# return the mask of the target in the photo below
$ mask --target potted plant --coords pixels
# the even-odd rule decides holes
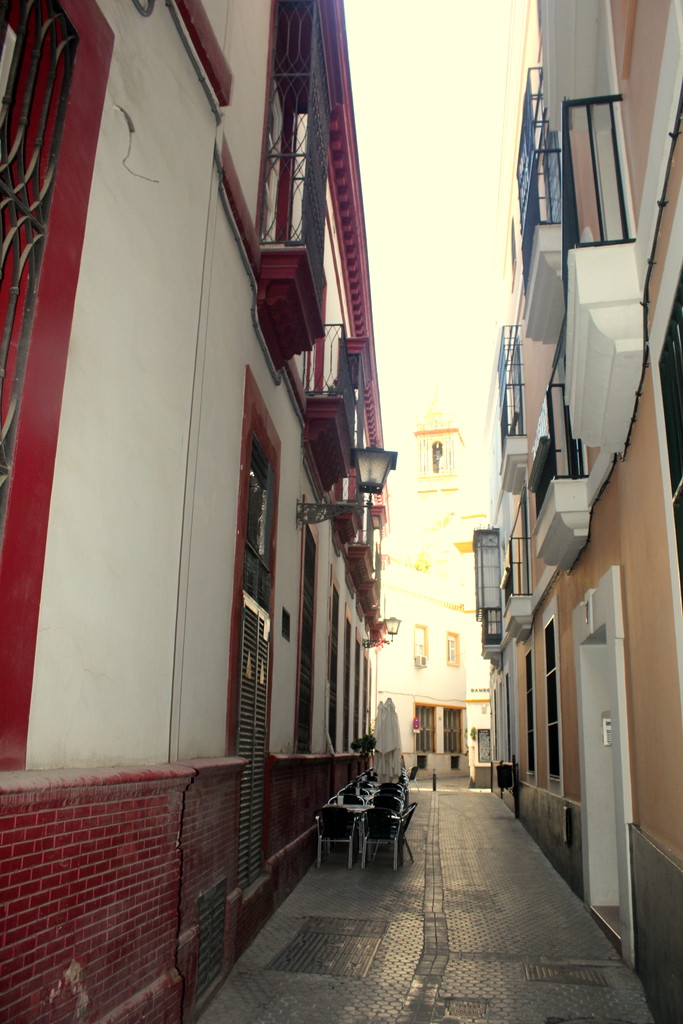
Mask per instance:
[[[351,742],[351,749],[365,756],[368,756],[372,754],[375,748],[376,742],[376,738],[372,733],[368,733],[361,737],[356,739]]]

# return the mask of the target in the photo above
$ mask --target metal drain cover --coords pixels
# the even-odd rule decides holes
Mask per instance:
[[[448,1015],[458,1020],[463,1019],[480,1020],[487,1016],[488,1008],[488,1000],[478,1000],[450,997],[446,997],[445,1002]]]
[[[595,968],[572,965],[556,965],[524,964],[525,977],[529,981],[536,981],[553,982],[561,984],[576,984],[606,987],[607,983],[601,972]]]
[[[388,925],[387,921],[323,918],[309,918],[291,942],[268,966],[270,970],[343,976],[362,977],[366,976]]]

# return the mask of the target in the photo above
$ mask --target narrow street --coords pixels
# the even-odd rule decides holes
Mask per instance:
[[[594,1024],[650,1024],[652,1018],[638,980],[497,794],[468,790],[468,777],[456,773],[438,781],[435,793],[430,775],[411,787],[411,798],[419,803],[407,835],[415,862],[406,855],[403,865],[393,872],[390,850],[380,848],[377,859],[362,870],[357,858],[349,871],[344,848],[334,849],[318,870],[314,865],[238,962],[220,992],[202,1016],[200,1024],[361,1024],[459,1024],[559,1024],[590,1021]]]

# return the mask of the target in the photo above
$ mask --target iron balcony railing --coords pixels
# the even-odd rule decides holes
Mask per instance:
[[[353,446],[356,430],[356,393],[354,385],[351,361],[348,354],[343,324],[330,324],[325,326],[325,337],[318,342],[312,351],[304,356],[303,387],[307,395],[326,397],[340,396],[343,400],[349,431],[350,442]]]
[[[563,266],[566,272],[568,251],[579,246],[616,244],[633,241],[629,228],[617,126],[618,106],[622,97],[617,95],[580,100],[565,100],[563,106],[563,135],[562,158],[563,196]]]
[[[573,438],[571,427],[569,410],[565,401],[564,384],[554,383],[547,388],[538,423],[532,457],[532,465],[529,480],[529,490],[535,493],[536,507],[536,515],[539,516],[551,482],[555,479],[579,479],[586,475],[584,468],[583,447],[581,442]]]
[[[502,446],[508,436],[525,436],[524,407],[524,391],[521,336],[518,325],[509,325],[502,328],[498,368],[499,398],[501,433]]]
[[[473,545],[475,565],[476,620],[482,623],[482,641],[484,646],[496,646],[502,644],[502,615],[500,581],[501,575],[500,540],[498,528],[474,530]]]
[[[504,593],[506,605],[511,597],[518,596],[529,596],[531,592],[531,577],[529,551],[529,537],[525,534],[511,537],[507,546],[501,587]]]
[[[324,278],[323,260],[330,111],[323,47],[317,0],[281,0],[277,5],[277,22],[274,39],[269,118],[263,180],[263,212],[261,229],[262,244],[306,246],[318,298],[322,297]]]
[[[543,68],[535,67],[528,70],[521,131],[517,174],[519,194],[524,286],[526,291],[531,263],[533,243],[536,227],[541,224],[559,224],[562,216],[561,153],[556,133],[549,130],[547,115],[543,100]]]

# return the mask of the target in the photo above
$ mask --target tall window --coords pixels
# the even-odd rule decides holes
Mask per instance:
[[[545,629],[546,685],[547,711],[548,759],[548,771],[550,777],[560,779],[560,752],[559,709],[555,628],[555,620],[551,618]]]
[[[448,632],[447,635],[447,662],[449,666],[460,666],[460,638],[459,634]]]
[[[361,723],[362,719],[361,712],[361,689],[360,685],[361,679],[361,643],[357,637],[355,644],[354,661],[354,702],[355,724],[355,737],[361,737]]]
[[[527,768],[529,772],[535,772],[535,720],[534,697],[533,670],[533,660],[532,653],[530,650],[526,655],[525,663],[526,669],[526,702],[527,724]]]
[[[369,727],[368,720],[369,690],[369,659],[366,652],[363,657],[363,679],[362,702],[362,713],[360,733],[362,736],[367,732]]]
[[[420,723],[419,731],[416,736],[416,750],[420,753],[426,753],[435,751],[435,708],[432,706],[427,706],[417,705],[415,714]]]
[[[681,276],[660,360],[660,374],[667,443],[674,518],[677,542],[679,573],[680,581],[683,588],[683,276]]]
[[[237,753],[247,760],[241,782],[238,863],[239,886],[246,887],[260,874],[263,860],[262,835],[267,715],[268,671],[270,647],[270,621],[268,615],[270,600],[270,546],[274,485],[274,474],[258,441],[254,436],[250,464],[243,588],[244,592],[241,649],[241,669],[238,702]]]
[[[269,609],[270,603],[270,544],[273,508],[273,474],[262,448],[255,437],[252,442],[252,450],[249,481],[247,524],[243,587],[247,594],[254,598],[261,607]]]
[[[300,649],[298,707],[297,712],[297,753],[305,753],[310,751],[314,633],[315,580],[316,566],[316,543],[311,529],[306,527],[304,545],[304,564],[302,594],[302,611]]]
[[[436,441],[432,446],[432,469],[434,474],[438,474],[441,468],[441,464],[443,457],[443,445],[441,441]]]
[[[349,749],[350,738],[349,734],[350,722],[350,691],[351,669],[351,659],[352,655],[351,646],[352,640],[351,623],[347,618],[345,624],[344,647],[344,669],[343,692],[343,723],[342,750],[345,751]]]
[[[416,625],[414,629],[414,657],[427,657],[428,653],[427,636],[427,626]]]
[[[338,655],[339,633],[339,593],[334,585],[332,589],[329,656],[329,686],[328,709],[328,732],[332,745],[336,750],[337,740],[337,702],[338,680]]]
[[[461,750],[461,710],[453,708],[444,708],[444,753],[458,754]]]

